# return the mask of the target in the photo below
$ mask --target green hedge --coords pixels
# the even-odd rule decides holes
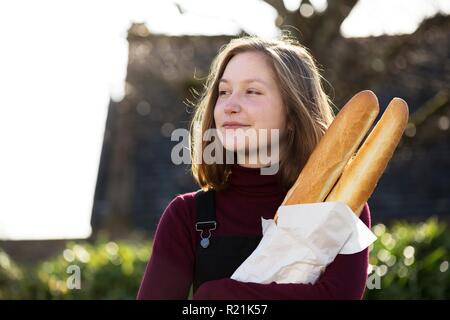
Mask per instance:
[[[135,299],[139,285],[151,252],[151,242],[146,241],[113,242],[102,238],[93,245],[85,241],[78,243],[69,241],[62,253],[47,261],[42,262],[30,267],[19,267],[0,249],[0,299]],[[80,282],[75,281],[78,267],[79,268]],[[68,285],[74,285],[73,289],[68,289]]]
[[[439,222],[437,218],[430,218],[425,222],[414,224],[409,224],[405,222],[397,222],[388,228],[382,224],[375,225],[372,230],[378,237],[377,241],[371,246],[370,261],[373,270],[369,277],[369,283],[373,284],[376,276],[380,276],[380,289],[374,289],[366,290],[366,299],[450,299],[450,273],[449,269],[450,235],[447,225]]]
[[[32,266],[19,266],[4,252],[0,248],[0,299],[135,299],[138,288],[150,254],[151,241],[141,241],[113,242],[102,237],[93,244],[86,241],[78,242],[69,241],[63,251],[55,257]],[[371,247],[370,262],[372,271],[369,275],[368,286],[374,288],[366,290],[366,299],[450,299],[450,279],[449,262],[450,234],[446,225],[435,218],[431,218],[425,222],[416,224],[397,222],[388,227],[380,223],[372,228],[379,238]],[[69,266],[79,266],[81,289],[67,289],[68,279],[74,280],[74,272]],[[76,280],[68,283],[76,285]]]

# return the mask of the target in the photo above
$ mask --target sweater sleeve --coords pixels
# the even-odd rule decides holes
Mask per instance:
[[[269,284],[247,283],[241,282],[228,278],[205,282],[198,288],[193,297],[194,300],[205,300],[209,299],[218,300],[224,299],[237,300],[251,300],[255,299],[266,300],[276,299],[277,300],[304,300],[319,299],[323,300],[336,299],[362,299],[364,295],[367,280],[368,258],[369,256],[368,247],[361,252],[349,255],[338,254],[333,262],[329,264],[322,275],[315,284],[278,284],[274,282]],[[367,202],[359,218],[370,228],[371,227],[370,216],[370,210]]]
[[[153,241],[152,253],[146,268],[137,296],[137,300],[150,299],[156,299],[160,300],[171,299],[187,299],[192,281],[193,268],[194,264],[194,255],[189,228],[189,217],[185,202],[185,200],[178,195],[167,207],[163,213],[158,224]]]

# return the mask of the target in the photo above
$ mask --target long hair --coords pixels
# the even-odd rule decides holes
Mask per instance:
[[[203,139],[196,141],[196,137],[203,137],[205,132],[209,129],[215,128],[214,115],[214,109],[218,95],[218,88],[219,82],[229,61],[237,54],[245,52],[260,52],[267,56],[282,97],[286,121],[285,128],[288,128],[285,143],[279,158],[279,167],[277,175],[281,186],[287,190],[294,184],[301,170],[315,147],[333,120],[334,116],[332,105],[322,86],[322,78],[314,59],[307,49],[296,40],[286,35],[282,35],[279,39],[265,39],[255,36],[247,36],[233,39],[227,44],[221,47],[218,54],[213,61],[202,93],[195,107],[195,112],[190,125],[190,151],[191,159],[202,159],[203,151],[210,142]],[[231,171],[231,164],[223,163],[208,164],[201,162],[192,161],[191,170],[194,178],[202,189],[214,189],[219,190],[227,187],[228,177]]]

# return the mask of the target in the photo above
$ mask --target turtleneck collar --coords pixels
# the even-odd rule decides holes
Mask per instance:
[[[265,196],[270,195],[285,195],[286,193],[278,182],[279,173],[272,175],[261,175],[261,168],[250,168],[244,167],[238,164],[233,164],[231,168],[231,173],[229,177],[229,187],[238,192],[250,195],[261,195]]]

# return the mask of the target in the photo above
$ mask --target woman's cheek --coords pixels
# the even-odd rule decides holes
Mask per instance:
[[[214,120],[216,127],[217,127],[219,123],[221,123],[222,118],[221,107],[220,105],[216,104],[214,107],[213,114]]]

